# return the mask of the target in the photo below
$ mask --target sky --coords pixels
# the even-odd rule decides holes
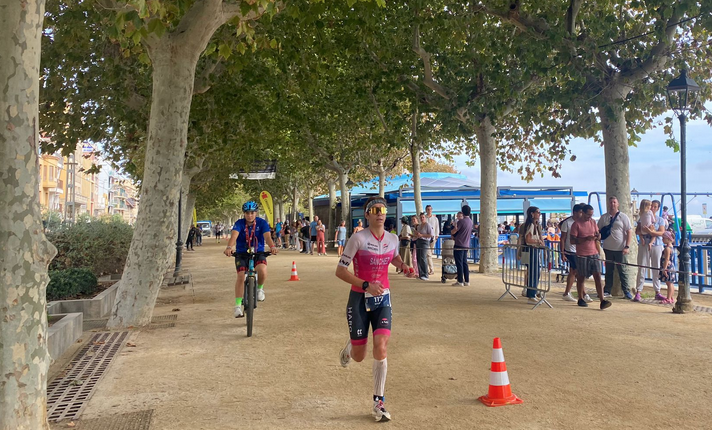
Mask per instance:
[[[630,169],[630,188],[642,192],[680,192],[680,153],[666,146],[665,142],[668,138],[661,127],[650,130],[642,137],[637,147],[629,147]],[[569,147],[577,158],[574,162],[566,161],[560,171],[561,177],[556,179],[547,174],[543,178],[537,177],[530,183],[525,182],[516,173],[498,172],[498,186],[573,186],[575,191],[605,192],[605,172],[603,148],[593,140],[577,139],[572,141]],[[707,217],[712,216],[712,127],[702,120],[687,122],[687,192],[709,192],[709,196],[694,197],[688,196],[688,215],[704,215],[702,202],[707,204]],[[476,183],[480,183],[480,173],[479,160],[473,168],[466,165],[467,155],[455,156],[455,168]],[[679,121],[675,118],[674,134],[677,141],[680,137]],[[673,116],[672,111],[660,117]],[[639,198],[650,198],[650,194],[642,195]],[[675,201],[679,210],[679,195]],[[660,195],[653,197],[659,199]]]

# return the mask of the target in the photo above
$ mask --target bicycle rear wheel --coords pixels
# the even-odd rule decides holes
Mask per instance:
[[[255,295],[256,287],[256,281],[253,276],[249,276],[246,281],[245,290],[246,302],[245,310],[247,322],[247,337],[252,337],[255,303],[256,299]]]

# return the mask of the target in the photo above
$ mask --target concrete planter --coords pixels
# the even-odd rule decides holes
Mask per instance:
[[[118,287],[120,282],[118,282],[111,287],[105,290],[92,299],[67,300],[53,301],[48,304],[48,313],[51,315],[77,313],[83,313],[83,319],[100,319],[108,317],[112,309]]]
[[[81,337],[83,332],[83,317],[82,313],[69,313],[67,314],[53,314],[48,316],[49,320],[52,325],[48,330],[48,348],[50,356],[54,360],[58,359],[61,355]]]

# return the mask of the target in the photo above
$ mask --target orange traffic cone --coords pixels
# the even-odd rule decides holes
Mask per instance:
[[[291,276],[289,280],[290,281],[298,281],[300,280],[297,273],[296,263],[293,260],[293,263],[291,271]]]
[[[524,401],[512,393],[502,349],[500,338],[494,338],[490,378],[488,394],[478,398],[482,403],[489,407],[502,406],[512,404],[520,404]]]

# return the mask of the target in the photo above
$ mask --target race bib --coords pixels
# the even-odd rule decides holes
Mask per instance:
[[[366,311],[370,312],[371,311],[383,307],[391,307],[390,297],[390,293],[387,288],[381,296],[374,296],[368,293],[365,293],[365,303]]]

